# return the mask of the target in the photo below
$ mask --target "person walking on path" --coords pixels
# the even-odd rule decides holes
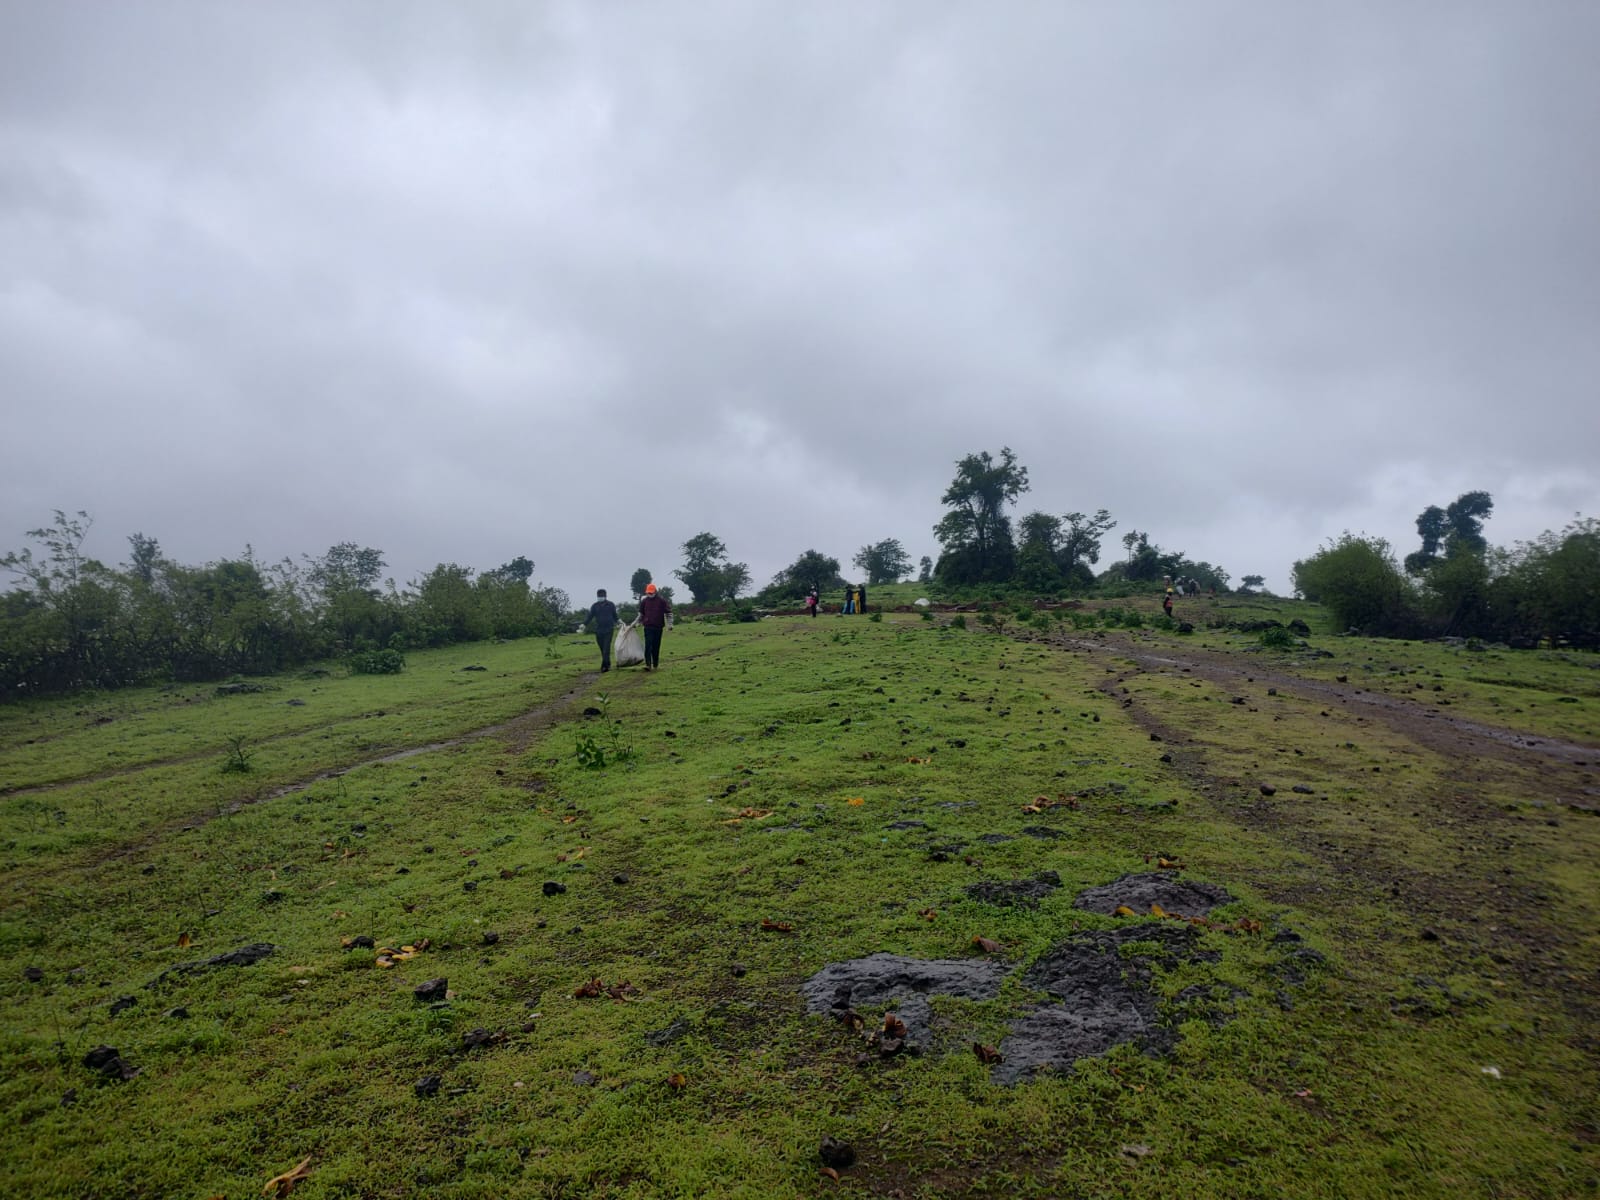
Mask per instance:
[[[819,605],[819,597],[816,589],[812,588],[807,594],[805,598],[805,606],[813,619],[817,616]]]
[[[1166,616],[1171,617],[1173,609],[1173,587],[1167,587],[1164,597],[1163,608]]]
[[[867,586],[864,582],[858,589],[857,605],[858,604],[857,612],[864,614],[867,612]]]
[[[655,583],[646,584],[645,594],[640,602],[638,620],[642,623],[645,643],[645,671],[659,670],[660,648],[668,614],[671,610],[668,602],[659,595]]]
[[[588,611],[588,621],[593,627],[602,656],[601,671],[606,672],[610,670],[612,640],[615,627],[618,623],[618,614],[614,603],[609,600],[605,589],[597,589],[597,599]]]

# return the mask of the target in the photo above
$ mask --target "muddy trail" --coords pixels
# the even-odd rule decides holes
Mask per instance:
[[[1558,829],[1571,823],[1586,836],[1600,819],[1593,768],[1600,765],[1600,747],[1549,739],[1442,714],[1407,699],[1299,676],[1278,663],[1237,661],[1201,649],[1144,647],[1125,637],[1101,640],[1065,639],[1054,644],[1105,663],[1106,673],[1096,687],[1160,744],[1166,766],[1240,826],[1268,834],[1317,865],[1297,881],[1268,874],[1251,881],[1277,902],[1299,908],[1330,910],[1345,902],[1386,905],[1397,913],[1396,937],[1419,940],[1458,960],[1484,959],[1564,1010],[1577,1033],[1577,1045],[1591,1060],[1600,1064],[1600,975],[1593,971],[1585,932],[1551,919],[1553,886],[1548,859],[1578,853]],[[1451,871],[1417,870],[1375,831],[1333,834],[1305,816],[1304,797],[1280,794],[1214,766],[1204,732],[1192,732],[1151,707],[1127,686],[1144,672],[1204,680],[1245,699],[1245,712],[1272,687],[1281,696],[1299,696],[1381,726],[1444,762],[1443,780],[1418,792],[1399,782],[1373,786],[1374,803],[1427,818],[1452,857]],[[1527,810],[1506,805],[1506,795],[1524,797]]]
[[[1143,647],[1125,635],[1102,640],[1068,639],[1059,644],[1095,655],[1131,660],[1141,671],[1183,673],[1235,691],[1260,691],[1267,687],[1325,704],[1338,704],[1369,717],[1433,752],[1453,758],[1488,755],[1524,765],[1540,764],[1541,771],[1564,765],[1579,769],[1578,779],[1591,773],[1586,768],[1600,768],[1600,745],[1569,742],[1443,713],[1407,697],[1299,675],[1283,664],[1261,657],[1241,664],[1238,655],[1200,649]],[[1592,780],[1575,790],[1600,800]]]

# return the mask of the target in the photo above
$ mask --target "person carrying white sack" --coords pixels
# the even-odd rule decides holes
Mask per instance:
[[[598,589],[596,601],[588,611],[588,622],[592,625],[602,655],[601,672],[608,672],[611,667],[611,650],[614,627],[618,624],[618,613],[614,603],[609,600],[605,589]]]
[[[644,666],[647,671],[659,670],[659,659],[661,642],[671,608],[665,598],[659,595],[655,583],[646,585],[645,593],[640,602],[638,621],[643,627],[645,658]]]

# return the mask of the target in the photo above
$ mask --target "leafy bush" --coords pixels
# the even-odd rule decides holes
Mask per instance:
[[[967,623],[964,614],[957,614],[950,623],[952,628],[963,629],[967,629]]]
[[[1303,597],[1326,605],[1340,626],[1382,635],[1403,635],[1417,628],[1416,599],[1411,585],[1402,573],[1386,540],[1374,537],[1358,537],[1347,532],[1307,559],[1295,563],[1291,572],[1295,588]]]
[[[394,649],[365,650],[352,654],[348,660],[349,668],[353,674],[377,675],[382,674],[399,674],[405,667],[405,655],[398,650]]]
[[[878,611],[874,611],[869,614],[868,618],[869,622],[876,623],[880,623],[882,620],[882,613]]]
[[[1264,631],[1259,636],[1260,644],[1265,647],[1277,649],[1285,649],[1293,647],[1296,639],[1287,627],[1275,624]]]

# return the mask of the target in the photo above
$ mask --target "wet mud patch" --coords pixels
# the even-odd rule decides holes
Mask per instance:
[[[968,886],[964,891],[971,898],[998,906],[1036,908],[1042,900],[1061,887],[1060,875],[1054,871],[1042,871],[1030,878],[1012,881],[985,881]]]
[[[1084,890],[1074,901],[1074,908],[1104,915],[1114,915],[1119,907],[1126,907],[1140,914],[1148,913],[1154,904],[1171,915],[1206,917],[1214,908],[1233,902],[1236,898],[1219,886],[1185,881],[1169,873],[1129,873],[1105,885]]]
[[[801,986],[808,1012],[841,1016],[862,1008],[870,1009],[895,1004],[897,1017],[906,1025],[905,1046],[913,1050],[928,1045],[931,1017],[929,995],[943,995],[974,1000],[994,999],[1008,970],[1003,964],[986,960],[922,960],[879,952],[865,958],[828,965]]]
[[[1152,987],[1157,967],[1166,970],[1185,962],[1215,962],[1220,956],[1197,948],[1198,932],[1190,925],[1144,924],[1080,935],[1060,943],[1023,973],[1023,985],[1046,993],[1056,1000],[1019,1017],[999,1047],[1001,1061],[991,1070],[994,1081],[1008,1085],[1028,1078],[1041,1069],[1065,1071],[1081,1058],[1099,1055],[1121,1044],[1133,1043],[1153,1053],[1165,1053],[1176,1043],[1176,1026],[1163,1022],[1159,998]],[[1134,952],[1123,951],[1131,943],[1139,943]]]

